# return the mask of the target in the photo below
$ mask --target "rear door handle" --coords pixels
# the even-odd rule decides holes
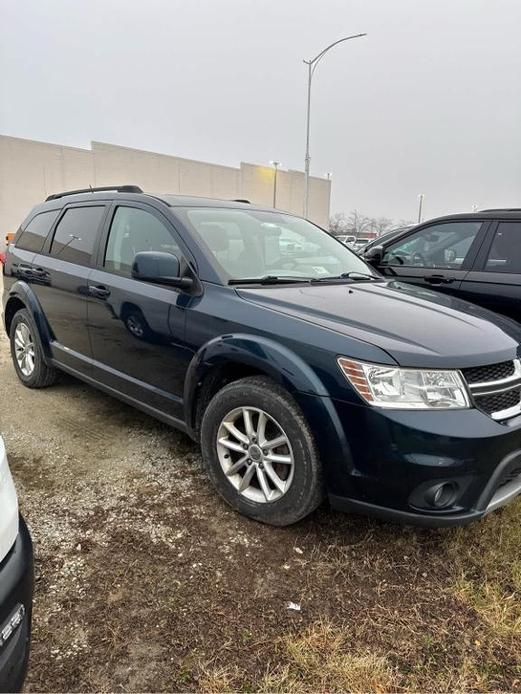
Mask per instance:
[[[32,267],[28,265],[21,264],[20,263],[16,269],[17,274],[22,277],[29,278],[31,278],[33,275]]]
[[[435,275],[425,276],[425,281],[431,284],[448,284],[454,282],[455,277],[450,277],[440,274]]]
[[[94,297],[102,299],[108,298],[110,295],[110,291],[106,286],[100,285],[95,286],[93,285],[89,285],[89,294]]]

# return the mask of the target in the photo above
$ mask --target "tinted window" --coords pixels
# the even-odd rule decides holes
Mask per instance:
[[[58,224],[51,247],[51,255],[72,263],[88,266],[95,246],[99,226],[105,210],[104,206],[85,206],[87,207],[72,208],[68,209]]]
[[[38,254],[42,249],[49,232],[60,210],[54,210],[52,211],[44,212],[37,215],[32,219],[21,234],[16,243],[17,247],[23,250],[32,251]]]
[[[426,227],[387,247],[383,259],[383,264],[395,266],[457,269],[461,267],[476,236],[482,225],[482,221],[464,221],[460,222],[452,222]]]
[[[180,250],[168,228],[155,216],[141,209],[121,206],[117,208],[113,218],[106,250],[104,266],[109,271],[130,276],[133,262],[136,254],[142,251],[155,251],[170,252],[181,258]]]
[[[521,222],[500,222],[496,231],[486,264],[485,270],[490,271],[512,273],[521,273]]]

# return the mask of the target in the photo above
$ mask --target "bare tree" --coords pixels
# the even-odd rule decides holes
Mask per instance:
[[[348,231],[358,237],[359,236],[370,229],[372,220],[368,217],[362,214],[357,210],[353,210],[350,214],[347,220]]]
[[[394,223],[392,219],[385,217],[380,217],[376,218],[371,218],[371,230],[375,232],[377,236],[379,236],[390,230],[394,225]]]
[[[342,212],[338,212],[340,213],[336,213],[330,217],[329,230],[334,235],[341,235],[347,233],[347,222],[346,215]]]
[[[415,223],[404,219],[398,221],[385,217],[371,217],[364,215],[355,209],[348,216],[343,212],[338,212],[332,215],[330,219],[330,232],[334,235],[339,235],[346,234],[358,237],[370,233],[374,233],[377,237],[393,229],[403,227],[410,226]]]

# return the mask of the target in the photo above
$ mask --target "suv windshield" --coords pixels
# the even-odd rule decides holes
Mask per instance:
[[[341,243],[310,222],[290,215],[253,210],[213,208],[185,208],[185,218],[195,233],[209,249],[218,264],[230,280],[285,277],[289,278],[316,279],[336,278],[347,273],[374,274],[362,260]]]

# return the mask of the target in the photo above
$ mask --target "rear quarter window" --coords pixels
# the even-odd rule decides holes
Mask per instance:
[[[51,211],[43,212],[36,215],[27,225],[22,231],[16,242],[16,247],[20,249],[37,253],[41,252],[51,228],[58,215],[59,210],[53,210]]]

